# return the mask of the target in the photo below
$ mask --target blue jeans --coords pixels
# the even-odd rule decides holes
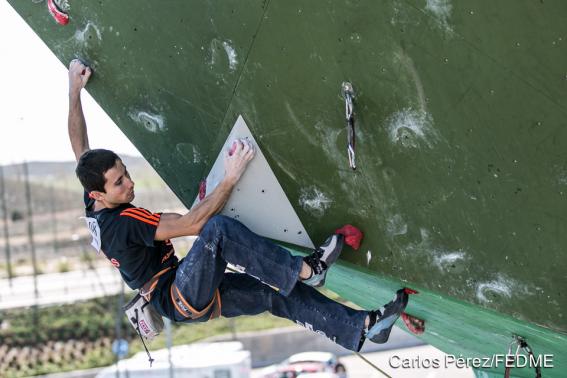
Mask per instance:
[[[217,288],[221,292],[222,316],[227,317],[258,314],[268,311],[276,316],[286,318],[330,339],[336,343],[350,350],[358,350],[364,326],[364,321],[369,312],[352,309],[326,297],[313,288],[298,281],[299,275],[303,262],[302,257],[293,255],[285,249],[255,234],[239,222],[228,217],[217,215],[208,221],[186,257],[180,262],[173,281],[192,307],[203,310],[210,302]],[[166,316],[176,321],[194,322],[208,320],[208,316],[195,320],[185,320],[174,310],[164,311],[163,302],[168,295],[157,294],[162,298],[157,300],[162,303],[161,309]],[[224,273],[228,262],[244,273]],[[170,290],[159,290],[165,294]]]

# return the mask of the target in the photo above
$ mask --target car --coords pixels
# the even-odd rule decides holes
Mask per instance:
[[[275,372],[269,376],[276,378],[297,378],[300,376],[310,376],[310,374],[316,374],[313,376],[321,376],[319,373],[323,374],[322,376],[326,376],[346,378],[346,368],[333,353],[325,352],[303,352],[291,356],[278,365]]]

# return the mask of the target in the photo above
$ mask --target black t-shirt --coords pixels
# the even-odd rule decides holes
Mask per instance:
[[[161,241],[154,240],[161,213],[153,213],[145,209],[128,204],[122,204],[114,209],[106,208],[93,212],[94,202],[85,191],[84,201],[85,201],[86,218],[95,218],[100,231],[100,249],[115,267],[118,268],[125,282],[131,289],[138,289],[146,283],[157,273],[167,267],[177,264],[178,260],[174,253],[173,245],[169,240]]]

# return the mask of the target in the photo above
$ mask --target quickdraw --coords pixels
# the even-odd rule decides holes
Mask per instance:
[[[355,152],[356,138],[355,129],[354,106],[354,101],[355,95],[353,87],[351,83],[347,82],[342,82],[342,95],[345,101],[345,112],[347,131],[347,152],[349,161],[349,165],[351,169],[356,170],[356,159]]]
[[[516,352],[515,350],[514,356],[518,356],[521,348],[530,358],[534,358],[533,352],[531,348],[527,343],[525,339],[521,336],[513,335],[513,339],[508,348],[508,355],[512,355],[512,349],[514,344],[517,345]],[[542,378],[541,371],[541,366],[535,366],[536,378]],[[505,372],[505,378],[510,378],[511,371],[512,367],[506,365]]]

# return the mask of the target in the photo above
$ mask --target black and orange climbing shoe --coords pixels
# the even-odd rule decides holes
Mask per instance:
[[[399,289],[396,293],[392,301],[388,303],[381,308],[370,312],[370,320],[368,329],[365,334],[366,338],[375,343],[383,344],[387,342],[392,329],[397,319],[401,316],[407,305],[409,296],[406,289]]]

